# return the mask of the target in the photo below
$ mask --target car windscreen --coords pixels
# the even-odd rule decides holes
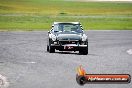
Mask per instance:
[[[64,23],[59,23],[61,24],[54,25],[54,31],[59,32],[57,31],[68,32],[73,32],[82,33],[82,28],[81,30],[80,24],[76,24]]]

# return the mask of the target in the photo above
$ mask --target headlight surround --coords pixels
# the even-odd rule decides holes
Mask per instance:
[[[82,36],[82,41],[86,41],[87,39],[87,37],[84,33]]]

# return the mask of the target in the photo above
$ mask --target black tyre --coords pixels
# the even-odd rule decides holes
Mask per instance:
[[[55,48],[52,46],[51,45],[51,40],[49,38],[49,45],[47,45],[47,51],[50,53],[54,53],[55,52]]]
[[[84,48],[83,47],[80,51],[79,49],[79,54],[87,55],[88,53],[88,47]]]
[[[87,47],[83,47],[83,48],[79,50],[79,54],[86,55],[88,54],[88,45],[88,41],[86,42],[87,46]]]
[[[51,46],[49,46],[49,53],[54,53],[55,51],[55,49]]]

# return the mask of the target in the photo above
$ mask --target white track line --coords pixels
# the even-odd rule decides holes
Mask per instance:
[[[0,74],[0,88],[7,88],[9,86],[9,82],[8,82],[6,77],[5,77]]]
[[[132,49],[130,49],[126,51],[127,53],[132,55]]]
[[[24,63],[31,64],[35,64],[37,62],[21,62]]]

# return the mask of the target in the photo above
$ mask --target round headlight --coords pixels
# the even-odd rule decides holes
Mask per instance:
[[[87,36],[84,34],[83,33],[82,40],[82,41],[86,41],[87,40]]]
[[[52,37],[52,41],[56,41],[56,36],[54,35],[52,35],[51,39]]]

